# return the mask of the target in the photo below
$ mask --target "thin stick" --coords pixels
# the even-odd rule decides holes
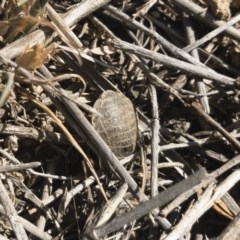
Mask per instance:
[[[53,179],[49,178],[50,179],[45,178],[43,183],[42,192],[41,200],[43,201],[44,200],[52,193],[53,183]],[[45,228],[47,223],[47,219],[45,215],[43,214],[41,214],[38,219],[37,222],[37,226],[40,230],[44,231]],[[46,168],[46,172],[52,174],[56,173],[55,172],[56,166],[56,161],[48,161],[47,167]],[[58,230],[60,231],[62,230],[57,222],[55,220],[55,224]]]
[[[17,217],[18,215],[8,194],[8,193],[4,186],[0,178],[0,199],[1,203],[3,206],[6,213],[6,215],[18,240],[27,240],[28,238],[26,233],[21,222],[18,221]]]
[[[192,106],[200,115],[200,116],[204,118],[204,120],[211,124],[214,128],[226,138],[237,150],[240,150],[240,142],[235,138],[227,131],[217,122],[209,115],[203,111],[200,104],[196,102],[194,102],[193,101]]]
[[[99,239],[118,229],[122,226],[129,222],[137,219],[145,215],[150,212],[154,209],[162,206],[173,199],[181,193],[191,188],[200,182],[205,175],[205,171],[201,168],[200,170],[189,177],[189,178],[177,183],[173,186],[162,192],[153,198],[140,204],[134,209],[120,216],[115,218],[110,222],[106,224],[91,231],[90,235],[92,239]]]
[[[87,1],[83,1],[75,7],[69,10],[68,12],[64,14],[64,22],[65,22],[67,26],[72,26],[74,25],[82,19],[86,17],[92,13],[105,5],[111,1],[109,0],[85,0]]]
[[[238,170],[234,172],[229,176],[221,183],[216,187],[212,184],[210,184],[210,185],[199,198],[197,202],[184,214],[182,219],[174,228],[171,233],[167,235],[167,237],[163,239],[165,240],[174,240],[181,239],[186,232],[187,230],[191,229],[192,225],[210,208],[214,205],[214,203],[221,199],[221,197],[231,189],[240,179],[240,170]]]
[[[224,21],[220,21],[215,18],[210,14],[206,11],[208,10],[201,7],[192,1],[188,0],[183,0],[185,1],[179,0],[171,0],[173,3],[179,6],[187,12],[194,16],[197,19],[211,27],[215,28],[221,26],[226,23]],[[225,28],[225,33],[237,40],[240,41],[240,35],[239,30],[231,26],[226,29]]]
[[[33,224],[25,219],[25,218],[18,216],[18,221],[21,222],[25,229],[33,235],[39,238],[39,239],[46,240],[51,240],[54,238],[46,232],[42,231]]]
[[[21,223],[25,229],[26,230],[33,235],[39,238],[39,239],[46,240],[52,240],[52,236],[51,236],[47,233],[42,231],[33,224],[22,217],[18,216],[17,217],[17,221]],[[6,216],[7,215],[5,211],[1,206],[0,208],[0,212],[1,214]]]
[[[51,19],[54,23],[56,27],[57,32],[58,30],[59,35],[62,35],[63,33],[64,38],[66,38],[71,41],[70,42],[73,47],[77,49],[81,49],[83,45],[77,37],[69,27],[60,16],[51,6],[52,5],[47,4],[46,8],[48,12],[48,14]]]
[[[240,235],[240,227],[239,229],[240,223],[240,213],[238,213],[238,214],[234,219],[233,221],[229,223],[229,224],[217,238],[217,240],[230,240],[228,239],[234,240],[238,240]]]
[[[126,42],[119,39],[118,40],[114,39],[108,42],[115,47],[115,48],[123,50],[127,52],[133,53],[139,56],[147,58],[160,63],[166,66],[179,70],[181,70],[200,77],[207,78],[216,82],[227,85],[233,85],[235,81],[235,79],[231,78],[215,72],[211,70],[182,61],[165,55],[148,50],[142,47],[137,46]]]
[[[0,99],[0,108],[4,105],[8,98],[8,97],[10,94],[14,84],[14,73],[12,72],[7,72],[6,74],[7,78],[7,82],[5,88],[1,94]]]
[[[198,93],[203,95],[204,96],[200,97],[200,101],[202,105],[205,112],[209,114],[210,112],[210,110],[208,98],[206,95],[206,88],[204,83],[203,80],[195,79],[195,80],[197,87]],[[186,30],[189,41],[190,44],[196,42],[195,33],[194,31],[190,20],[189,17],[184,15],[183,18],[184,21],[186,26]],[[197,49],[193,49],[191,53],[195,58],[199,60],[200,59],[199,56],[198,51]]]
[[[41,164],[40,162],[31,162],[29,163],[22,164],[12,165],[0,166],[0,173],[7,172],[11,172],[24,170],[32,168],[36,168],[42,165]]]
[[[64,215],[67,208],[72,199],[84,189],[88,187],[95,182],[95,178],[92,176],[89,177],[67,192],[65,193],[61,200],[60,206],[61,206],[58,212],[58,217],[60,220],[63,215]],[[46,200],[48,205],[50,200]],[[62,216],[59,215],[63,214],[62,215]]]
[[[184,201],[197,192],[198,192],[202,189],[206,188],[207,185],[212,181],[230,169],[240,164],[240,154],[232,159],[227,161],[226,163],[216,170],[210,174],[209,174],[207,178],[193,188],[188,190],[188,191],[182,193],[172,201],[169,205],[164,208],[161,212],[164,215],[162,216],[167,216],[170,212],[184,202]]]
[[[215,37],[219,34],[226,30],[227,29],[231,26],[239,21],[240,21],[240,14],[237,15],[221,26],[210,32],[204,36],[200,39],[196,41],[193,43],[191,43],[187,46],[183,48],[184,51],[189,52],[205,43]]]
[[[44,131],[36,129],[37,128],[31,127],[27,127],[15,125],[7,124],[1,124],[0,122],[0,130],[1,134],[8,135],[15,135],[19,138],[24,138],[33,139],[38,141],[55,142],[53,143],[67,144],[67,140],[65,136],[61,133]]]
[[[134,28],[136,28],[142,31],[149,36],[155,40],[161,45],[173,54],[174,56],[179,57],[186,60],[191,63],[197,65],[195,66],[200,66],[206,69],[209,68],[203,64],[184,51],[178,48],[173,44],[171,43],[161,36],[155,31],[151,30],[135,20],[131,19],[128,15],[122,12],[116,8],[110,5],[108,5],[104,8],[108,11],[108,15],[110,14],[111,17],[120,19]]]
[[[151,156],[152,154],[151,165],[151,197],[153,197],[157,195],[158,193],[158,167],[157,169],[158,161],[158,154],[159,136],[159,132],[160,128],[159,121],[158,104],[157,99],[157,93],[155,87],[152,85],[150,85],[150,90],[152,102],[152,149]]]

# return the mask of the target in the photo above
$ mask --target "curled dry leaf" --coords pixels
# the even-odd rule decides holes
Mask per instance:
[[[7,25],[7,26],[14,27],[14,31],[18,33],[22,33],[29,27],[40,24],[41,25],[49,27],[53,29],[53,27],[50,22],[44,19],[42,19],[39,17],[34,17],[29,15],[25,15],[23,16],[17,16],[9,19],[5,21],[0,21],[0,26],[3,27]]]
[[[40,67],[43,64],[49,61],[53,52],[57,45],[54,43],[45,48],[45,45],[39,44],[36,45],[31,48],[26,48],[24,52],[18,57],[16,59],[16,63],[22,67],[23,67],[29,70],[33,71]]]

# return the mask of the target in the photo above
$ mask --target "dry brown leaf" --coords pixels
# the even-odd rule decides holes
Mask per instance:
[[[0,26],[6,26],[6,24],[10,26],[15,27],[16,31],[19,32],[23,32],[26,27],[30,25],[33,25],[39,22],[40,21],[39,18],[37,18],[30,16],[19,16],[12,18],[6,21],[0,21]]]
[[[23,67],[29,70],[33,71],[40,67],[43,64],[49,61],[51,57],[51,53],[56,49],[56,44],[53,43],[47,47],[44,46],[46,45],[38,44],[30,48],[27,47],[23,53],[21,55],[16,58],[16,63],[22,67]]]
[[[54,29],[53,25],[49,22],[45,20],[38,17],[33,17],[29,15],[24,15],[26,16],[19,16],[12,18],[8,20],[2,21],[0,21],[0,27],[3,27],[7,25],[15,28],[15,31],[19,33],[20,32],[24,32],[25,29],[29,26],[34,26],[35,24],[39,25],[38,24],[49,27],[53,29]]]

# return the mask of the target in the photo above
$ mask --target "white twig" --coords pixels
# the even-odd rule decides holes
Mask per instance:
[[[9,196],[7,191],[4,186],[2,181],[0,179],[0,201],[6,213],[6,215],[11,225],[17,239],[20,240],[27,240],[28,238],[26,233],[21,222],[18,221],[18,215]]]
[[[240,180],[240,170],[238,170],[234,172],[229,176],[221,183],[216,187],[215,185],[211,184],[208,187],[199,198],[197,202],[186,212],[181,220],[174,228],[164,239],[165,240],[174,240],[181,239],[188,230],[190,230],[194,223],[209,209],[226,193]]]

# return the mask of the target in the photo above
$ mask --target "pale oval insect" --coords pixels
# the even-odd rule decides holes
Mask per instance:
[[[95,101],[94,108],[102,115],[94,114],[92,118],[92,124],[96,130],[101,136],[109,146],[113,152],[118,158],[122,158],[127,156],[133,153],[135,149],[137,140],[137,123],[135,111],[131,101],[125,96],[121,93],[118,93],[110,90],[106,90],[108,91],[103,92],[96,102]]]

